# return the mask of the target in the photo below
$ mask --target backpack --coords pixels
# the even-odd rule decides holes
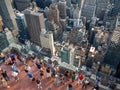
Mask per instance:
[[[28,73],[28,77],[31,78],[33,77],[32,73]]]

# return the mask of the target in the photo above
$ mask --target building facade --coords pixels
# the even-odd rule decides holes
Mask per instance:
[[[46,23],[46,29],[49,31],[53,31],[53,34],[55,40],[62,32],[62,26],[60,22],[60,20],[59,13],[60,13],[58,9],[58,5],[54,4],[51,4],[49,8],[46,8],[46,14],[47,18]]]
[[[66,1],[64,0],[59,0],[58,4],[58,8],[60,13],[60,17],[61,19],[65,19],[66,17]]]
[[[25,12],[25,17],[28,28],[28,30],[30,37],[31,42],[32,42],[38,45],[42,45],[40,43],[40,35],[42,31],[44,33],[46,29],[45,30],[44,18],[43,13],[39,13],[35,11],[29,10],[27,9]]]
[[[29,40],[29,32],[28,34],[27,26],[24,14],[22,13],[17,13],[16,16],[16,20],[19,31],[19,37],[18,37],[20,42],[23,43],[26,41],[24,40]]]
[[[9,28],[9,30],[11,30],[16,37],[18,35],[18,31],[17,24],[16,24],[14,11],[12,7],[11,2],[10,0],[0,0],[0,14],[2,17],[4,25],[5,28]]]
[[[60,19],[59,14],[60,13],[58,9],[58,5],[54,4],[51,4],[49,9],[47,13],[47,19],[50,21],[54,21],[57,25],[61,24],[59,22]]]
[[[65,62],[72,65],[74,64],[75,54],[75,49],[71,46],[63,46],[61,49],[60,53],[61,61],[61,62]]]
[[[49,48],[51,50],[51,54],[54,55],[55,55],[55,51],[54,42],[53,35],[52,31],[49,31],[44,34],[41,34],[40,36],[41,46],[45,48]]]
[[[82,16],[86,17],[87,20],[89,20],[93,17],[95,16],[96,4],[96,0],[85,0],[85,2],[82,9]]]
[[[6,38],[9,44],[9,45],[15,43],[15,42],[12,32],[7,28],[4,29],[6,37]]]
[[[52,31],[53,32],[53,36],[55,40],[56,40],[60,33],[61,33],[61,29],[59,27],[56,23],[53,22],[55,21],[51,21],[47,20],[45,21],[46,27],[47,32],[48,31]]]

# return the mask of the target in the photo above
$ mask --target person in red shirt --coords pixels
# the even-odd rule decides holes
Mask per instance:
[[[84,74],[82,74],[78,76],[78,85],[80,83],[81,85],[84,79]]]

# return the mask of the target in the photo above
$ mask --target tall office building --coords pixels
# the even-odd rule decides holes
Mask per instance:
[[[3,26],[2,17],[0,15],[0,34],[3,30]]]
[[[31,0],[14,0],[15,5],[17,10],[22,11],[26,9],[28,6],[29,8],[29,6],[31,2]]]
[[[60,12],[60,17],[61,19],[65,19],[66,17],[66,1],[64,0],[59,0],[58,4],[58,8]]]
[[[29,39],[29,34],[27,28],[26,20],[25,19],[25,15],[22,13],[17,13],[16,16],[16,20],[19,31],[19,37],[18,37],[20,42],[22,43],[26,42],[24,41]]]
[[[81,13],[81,9],[79,9],[78,4],[73,4],[72,10],[71,11],[72,17],[74,21],[74,27],[79,27],[80,25],[80,21]]]
[[[82,16],[86,17],[87,20],[89,20],[93,17],[95,16],[96,4],[96,0],[85,0],[82,10]]]
[[[18,30],[17,25],[15,20],[15,16],[14,11],[11,5],[11,1],[9,0],[0,0],[0,16],[1,14],[3,21],[5,29],[6,27],[10,29],[8,30],[11,30],[15,36],[18,34]]]
[[[72,14],[73,19],[80,19],[81,14],[80,10],[78,6],[78,4],[73,4],[72,11],[73,16]]]
[[[41,34],[40,36],[41,46],[45,48],[49,48],[51,50],[51,54],[54,55],[55,53],[54,41],[53,37],[53,33],[50,31],[46,32],[45,34]]]
[[[51,4],[49,10],[48,8],[47,16],[49,21],[54,21],[58,26],[59,24],[59,20],[60,20],[59,16],[59,12],[58,7],[56,4]]]
[[[46,15],[48,20],[46,20],[46,26],[47,30],[53,31],[54,39],[55,39],[60,35],[62,31],[62,27],[60,22],[59,13],[58,6],[56,4],[52,4],[51,3],[50,8],[46,8]]]
[[[88,37],[89,41],[89,43],[91,43],[92,45],[95,35],[97,32],[95,28],[91,28],[88,33],[89,33]]]
[[[33,11],[29,9],[28,8],[25,12],[25,18],[27,23],[29,35],[30,35],[30,40],[34,43],[38,45],[42,45],[40,43],[40,34],[41,32],[44,33],[46,32],[45,28],[44,19],[43,13],[40,13],[33,10]]]

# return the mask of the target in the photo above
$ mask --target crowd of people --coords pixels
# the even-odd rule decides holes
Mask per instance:
[[[47,80],[51,79],[52,77],[54,80],[54,84],[57,86],[63,85],[67,85],[67,90],[74,90],[74,88],[72,84],[72,83],[77,82],[76,85],[82,85],[82,89],[85,89],[86,90],[90,84],[90,79],[85,77],[85,74],[84,73],[78,74],[78,73],[73,71],[73,72],[68,71],[70,70],[66,70],[66,71],[61,73],[60,74],[58,65],[54,65],[53,63],[52,68],[49,66],[45,64],[44,63],[42,59],[39,59],[34,56],[34,55],[29,58],[29,60],[30,60],[34,63],[33,65],[38,69],[39,73],[39,78],[34,76],[32,72],[31,71],[32,67],[27,63],[28,61],[26,56],[22,56],[21,54],[21,56],[11,53],[13,54],[9,54],[9,56],[5,57],[5,55],[1,54],[0,55],[2,55],[2,59],[4,59],[4,64],[9,66],[11,69],[12,74],[10,75],[16,80],[14,81],[18,82],[20,78],[19,75],[19,73],[21,73],[20,69],[18,68],[18,64],[16,63],[21,62],[24,66],[24,71],[27,76],[31,81],[31,82],[35,82],[36,83],[36,87],[41,89],[42,90],[43,88],[41,82],[42,80],[47,78]],[[3,87],[10,88],[9,84],[8,86],[8,81],[12,80],[11,79],[8,73],[4,68],[0,68],[1,77],[0,81],[2,82]],[[93,90],[98,90],[99,88],[99,81],[97,80],[93,88]],[[48,90],[52,90],[51,86],[49,89],[48,87]],[[67,84],[68,81],[72,82],[69,84]]]

